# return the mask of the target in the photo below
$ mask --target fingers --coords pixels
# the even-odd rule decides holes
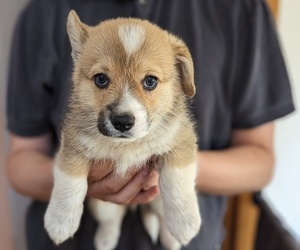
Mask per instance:
[[[148,178],[151,172],[150,168],[145,167],[134,176],[120,191],[114,194],[108,194],[104,196],[104,200],[120,204],[129,204],[140,192],[145,182]]]
[[[117,175],[112,172],[105,177],[98,181],[89,184],[88,195],[99,199],[113,202],[115,196],[127,185],[134,180],[133,186],[129,186],[129,191],[132,191],[134,189],[134,185],[138,185],[135,188],[139,190],[136,192],[140,191],[142,185],[148,177],[150,173],[150,168],[146,167],[139,171],[139,170],[135,169],[125,174],[125,176],[121,177]],[[124,199],[124,200],[128,200],[127,199],[128,194]],[[127,193],[124,190],[123,193]],[[117,198],[120,199],[119,195]]]
[[[113,170],[115,166],[113,162],[108,160],[99,162],[92,167],[89,174],[88,179],[88,190],[87,195],[100,200],[121,204],[130,204],[145,203],[150,201],[154,199],[159,192],[158,184],[159,172],[152,167],[151,164],[146,165],[140,170],[134,168],[124,176],[121,177],[115,174]]]
[[[158,186],[152,186],[152,187],[145,191],[142,191],[137,194],[137,196],[132,199],[129,204],[131,205],[147,203],[150,202],[160,193],[159,188]]]

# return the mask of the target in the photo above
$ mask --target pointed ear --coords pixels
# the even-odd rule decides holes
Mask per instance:
[[[88,37],[88,31],[89,27],[81,22],[79,18],[74,10],[71,10],[68,16],[67,23],[67,30],[72,49],[72,57],[74,61],[80,56],[83,45]]]
[[[169,40],[175,56],[176,64],[182,86],[183,91],[187,96],[191,98],[195,95],[196,91],[196,89],[194,83],[194,70],[192,58],[188,49],[184,42],[180,39],[173,35],[169,34]]]

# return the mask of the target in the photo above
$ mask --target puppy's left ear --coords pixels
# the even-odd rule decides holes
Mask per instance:
[[[187,47],[184,42],[180,39],[173,35],[169,34],[169,39],[174,55],[175,55],[176,65],[180,78],[181,83],[182,85],[183,91],[187,96],[191,98],[195,95],[196,91],[195,85],[194,82],[194,70],[192,58],[190,53]]]
[[[88,31],[89,27],[83,23],[82,23],[74,10],[71,10],[68,16],[67,23],[67,30],[71,45],[72,49],[72,57],[74,61],[78,59],[81,53],[82,49],[83,46],[89,35]]]

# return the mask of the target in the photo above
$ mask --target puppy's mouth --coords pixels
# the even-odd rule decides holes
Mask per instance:
[[[106,128],[111,126],[107,126],[104,124],[99,124],[98,122],[98,129],[101,134],[107,137],[116,138],[124,139],[128,139],[132,137],[132,134],[129,132],[120,132]]]

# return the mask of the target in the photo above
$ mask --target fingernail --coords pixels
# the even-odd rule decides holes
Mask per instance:
[[[151,171],[150,167],[146,166],[148,167],[144,167],[141,172],[142,172],[143,177],[144,176],[148,176],[149,175]]]

